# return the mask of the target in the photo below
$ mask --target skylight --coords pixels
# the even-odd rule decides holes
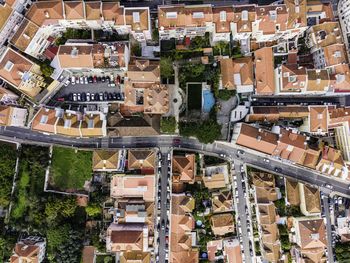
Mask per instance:
[[[225,22],[227,19],[226,11],[220,11],[220,22]]]
[[[46,115],[42,115],[40,121],[41,124],[46,124],[48,119],[48,116]]]
[[[204,18],[204,13],[202,12],[193,12],[193,16],[192,14],[193,18],[199,19],[202,18]]]
[[[138,12],[133,12],[133,22],[135,23],[139,23],[140,21],[140,13]]]
[[[7,71],[11,71],[12,67],[13,68],[14,65],[15,64],[10,61],[7,61],[5,65],[5,70]]]
[[[177,12],[166,12],[166,18],[169,19],[176,19],[177,17]]]
[[[248,11],[247,10],[243,10],[241,16],[242,21],[248,21]]]

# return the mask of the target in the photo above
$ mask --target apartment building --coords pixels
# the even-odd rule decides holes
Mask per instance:
[[[39,132],[48,133],[59,134],[72,137],[101,137],[106,136],[106,119],[105,115],[101,112],[96,111],[86,112],[83,114],[79,112],[68,110],[65,111],[59,108],[52,109],[43,107],[36,114],[31,122],[31,129]]]
[[[50,36],[57,36],[63,32],[66,28],[85,29],[98,29],[106,31],[112,31],[114,30],[120,34],[126,34],[131,33],[136,40],[142,42],[151,39],[151,30],[150,13],[148,7],[126,7],[120,6],[119,2],[108,2],[62,1],[55,0],[53,1],[41,1],[33,3],[25,16],[26,17],[12,41],[13,44],[21,50],[30,55],[37,58],[41,57],[46,48],[50,45]],[[17,40],[22,39],[22,41]]]
[[[349,47],[350,41],[350,4],[349,0],[342,0],[338,2],[338,10],[339,20],[341,27],[342,33],[344,37],[344,41],[348,55],[350,55],[349,51],[350,45]]]
[[[257,42],[262,42],[273,41],[282,38],[289,39],[306,30],[306,1],[286,1],[286,4],[263,6],[250,5],[215,7],[209,4],[188,6],[184,5],[158,6],[159,22],[159,33],[161,39],[168,39],[172,38],[179,39],[186,37],[204,36],[206,32],[210,33],[212,44],[221,41],[229,41],[231,37],[239,42],[244,53],[250,52],[250,40],[252,39]]]
[[[19,28],[21,22],[23,18],[22,12],[26,5],[31,3],[31,1],[29,0],[17,0],[13,1],[7,0],[9,1],[3,1],[0,5],[0,18],[1,16],[0,25],[0,44],[1,46],[16,33]]]
[[[253,93],[254,91],[253,65],[252,57],[245,57],[243,58],[239,58],[235,59],[229,58],[221,59],[220,62],[221,73],[222,87],[229,90],[235,90],[239,93]]]
[[[0,105],[0,126],[10,126],[25,127],[28,112],[27,109],[17,107],[13,106]]]
[[[301,217],[302,218],[293,218],[293,225],[295,229],[295,243],[297,244],[296,251],[296,255],[299,262],[324,262],[327,260],[325,254],[325,250],[327,246],[327,240],[326,229],[323,218],[313,217],[309,217],[305,218]]]
[[[82,73],[87,72],[97,74],[108,71],[108,69],[113,69],[113,72],[118,71],[123,72],[127,71],[129,60],[129,49],[128,44],[121,42],[110,44],[98,44],[76,43],[69,43],[59,46],[58,52],[51,64],[57,71],[67,70],[73,73]]]
[[[255,94],[260,95],[273,95],[275,92],[275,88],[274,65],[274,60],[273,51],[271,47],[264,47],[254,52],[255,58],[254,65],[255,63]]]
[[[32,62],[16,51],[8,47],[6,48],[4,47],[0,52],[0,78],[18,90],[26,95],[33,100],[46,88],[46,85],[40,69],[40,66]]]

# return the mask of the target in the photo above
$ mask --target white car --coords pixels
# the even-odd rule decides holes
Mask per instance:
[[[265,158],[264,157],[264,162],[269,163],[271,161],[269,159]]]
[[[74,75],[73,77],[72,75],[71,80],[72,85],[75,85],[76,81],[76,79]]]
[[[64,86],[68,86],[70,84],[70,80],[68,79],[64,82]]]

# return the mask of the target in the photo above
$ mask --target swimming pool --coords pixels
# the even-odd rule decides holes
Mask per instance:
[[[202,101],[203,99],[202,107],[202,111],[208,113],[209,113],[212,108],[213,107],[215,103],[215,99],[213,93],[209,90],[203,90],[202,93]]]

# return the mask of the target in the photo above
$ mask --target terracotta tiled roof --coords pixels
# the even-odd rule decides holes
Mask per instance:
[[[4,4],[0,5],[0,32],[6,24],[7,21],[11,14],[13,10],[9,4]]]
[[[101,6],[102,2],[98,1],[99,2],[84,2],[85,6],[86,18],[88,20],[100,20],[101,18]]]
[[[307,70],[307,77],[308,81],[307,86],[307,91],[310,91],[315,92],[319,91],[323,92],[328,90],[330,85],[330,78],[327,70],[323,69],[319,70],[320,69],[309,69],[311,70]]]
[[[82,254],[82,263],[94,263],[96,255],[95,257],[96,248],[93,246],[84,246]]]
[[[229,233],[233,233],[234,231],[234,219],[232,213],[223,213],[221,214],[215,214],[211,216],[210,221],[212,230],[214,234],[215,235],[222,236]]]
[[[141,9],[133,8],[125,8],[125,21],[126,25],[129,25],[133,31],[143,32],[145,30],[149,30],[150,27],[149,22],[149,9],[147,8],[139,8]]]
[[[290,204],[294,206],[299,206],[300,204],[300,198],[299,187],[299,183],[296,181],[290,179],[286,179],[286,193],[287,199]]]
[[[278,135],[268,131],[257,128],[254,127],[243,123],[241,127],[240,133],[236,142],[237,144],[263,152],[267,153],[268,154],[272,154],[276,148],[278,139]]]
[[[212,196],[212,207],[213,213],[227,212],[232,210],[233,208],[233,200],[232,191],[228,190],[224,190],[217,193],[213,193]]]
[[[142,198],[146,201],[153,201],[155,193],[155,180],[154,175],[138,176],[140,175],[125,175],[123,176],[117,175],[112,177],[111,184],[111,196],[115,198],[122,198],[137,197]]]
[[[331,84],[335,92],[348,91],[350,90],[350,72],[349,65],[347,64],[343,64],[332,67],[334,71],[331,75]]]
[[[275,188],[273,187],[255,187],[257,202],[262,203],[266,203],[272,201],[276,201],[278,198],[278,196]]]
[[[306,0],[302,0],[298,2],[296,2],[293,0],[285,0],[284,3],[286,4],[288,11],[288,22],[287,27],[290,29],[294,29],[296,24],[300,24],[300,27],[304,27],[307,26],[306,9],[307,2]]]
[[[276,27],[279,26],[279,30],[284,31],[287,29],[288,14],[287,10],[286,5],[269,5],[267,6],[258,6],[256,7],[257,19],[260,19],[259,26],[259,30],[263,32],[262,33],[266,35],[270,34],[274,34],[278,31]]]
[[[159,82],[160,80],[160,72],[159,61],[141,60],[134,60],[129,63],[128,69],[127,76],[131,81],[136,82]]]
[[[343,41],[339,23],[337,22],[325,22],[311,27],[310,32],[315,36],[312,38],[313,44],[314,46],[319,47],[325,47],[336,43],[343,44]]]
[[[303,186],[305,202],[306,210],[310,213],[319,213],[321,212],[320,193],[319,189],[305,185]]]
[[[255,5],[237,5],[233,7],[234,11],[234,21],[237,25],[237,32],[240,33],[252,32],[252,23],[256,21],[256,9]]]
[[[22,243],[17,243],[14,249],[14,255],[12,255],[10,259],[10,263],[27,262],[35,263],[39,263],[39,247],[36,245],[29,245]]]
[[[120,6],[119,2],[102,2],[102,14],[105,21],[114,21],[116,25],[124,25],[125,23],[124,12],[124,8]]]
[[[30,70],[34,64],[23,56],[21,55],[17,52],[9,48],[5,51],[5,52],[1,59],[0,64],[0,78],[1,78],[8,82],[15,87],[19,88],[19,86],[22,82],[22,78],[25,73],[30,71]]]
[[[309,106],[309,114],[310,114],[309,118],[310,128],[310,132],[321,132],[325,133],[328,132],[328,107],[326,106]]]
[[[241,263],[242,261],[242,255],[240,246],[239,241],[235,239],[236,240],[225,240],[224,243],[224,255],[227,261],[225,262],[230,263]]]
[[[139,224],[135,223],[131,224],[116,224],[112,223],[107,230],[107,249],[112,252],[127,251],[143,251],[143,242],[144,244],[143,235],[143,224]]]
[[[172,167],[173,176],[173,180],[181,182],[193,182],[195,174],[195,155],[193,154],[188,154],[185,156],[173,156]]]
[[[46,23],[55,22],[59,20],[64,18],[63,15],[63,4],[62,6],[63,1],[59,1],[53,0],[55,1],[38,1],[33,3],[30,8],[26,15],[27,18],[39,26],[42,26],[46,21]]]
[[[21,51],[25,51],[28,46],[33,39],[39,28],[37,25],[26,19],[24,19],[21,25],[14,35],[11,40],[11,43],[15,46]]]
[[[269,173],[263,172],[251,172],[250,174],[251,176],[253,185],[257,187],[275,187],[275,179],[274,175]]]
[[[94,66],[92,54],[93,49],[93,45],[61,45],[59,48],[58,54],[58,58],[61,68],[93,68]]]
[[[64,2],[65,16],[66,19],[71,20],[81,19],[85,19],[84,8],[84,3],[81,1],[74,1],[70,2]]]
[[[276,222],[276,208],[273,202],[265,204],[258,204],[259,220],[259,224],[272,224]]]
[[[262,122],[266,121],[271,122],[277,122],[278,120],[289,119],[300,119],[307,118],[309,115],[309,110],[307,106],[296,106],[292,105],[290,106],[255,106],[251,107],[251,113],[247,116],[246,120],[250,122],[255,122],[259,121]]]
[[[172,204],[172,208],[171,212],[172,214],[181,215],[192,212],[195,206],[195,201],[193,197],[187,196],[184,194],[172,194],[172,201],[171,199]]]
[[[303,67],[298,67],[295,65],[282,65],[281,70],[281,76],[282,74],[281,82],[282,80],[281,92],[299,92],[306,88],[306,84],[307,76],[306,69]]]
[[[264,243],[262,252],[263,256],[267,261],[272,262],[278,262],[279,258],[280,260],[280,255],[281,245],[278,243]]]
[[[131,251],[129,252],[124,252],[120,257],[120,263],[150,263],[151,261],[151,254],[148,252],[137,252]]]
[[[46,108],[42,107],[33,119],[31,127],[33,131],[34,130],[44,132],[55,133],[55,125],[58,120],[63,113],[63,111],[60,111],[53,109]]]
[[[256,89],[256,94],[263,95],[270,95],[275,93],[274,72],[274,59],[272,49],[271,47],[266,47],[258,50],[254,52],[255,56],[255,67]]]
[[[222,77],[223,87],[227,89],[235,89],[239,86],[244,85],[253,85],[253,66],[252,59],[248,57],[243,58],[233,59],[229,58],[220,60],[221,71]]]
[[[233,8],[232,6],[224,6],[222,7],[212,7],[213,19],[213,23],[215,23],[215,32],[218,33],[229,33],[231,32],[231,28],[230,26],[234,19],[234,15]]]
[[[118,152],[114,151],[97,150],[93,152],[93,170],[116,170],[118,167]]]
[[[156,157],[155,152],[150,150],[129,150],[128,153],[128,168],[129,170],[134,169],[153,169],[154,171]]]
[[[345,49],[345,45],[343,44],[334,44],[324,47],[323,49],[325,61],[325,65],[328,66],[334,66],[340,64],[346,63],[348,62],[347,55]]]
[[[66,111],[63,116],[62,118],[58,119],[57,123],[56,124],[56,129],[57,133],[64,135],[71,136],[79,137],[81,136],[80,131],[81,119],[82,117],[80,113],[74,112],[68,112]]]
[[[327,245],[327,240],[325,227],[323,219],[319,218],[321,219],[304,219],[297,221],[299,233],[298,231],[297,235],[298,234],[300,238],[298,241],[298,245],[303,249],[325,248]]]

